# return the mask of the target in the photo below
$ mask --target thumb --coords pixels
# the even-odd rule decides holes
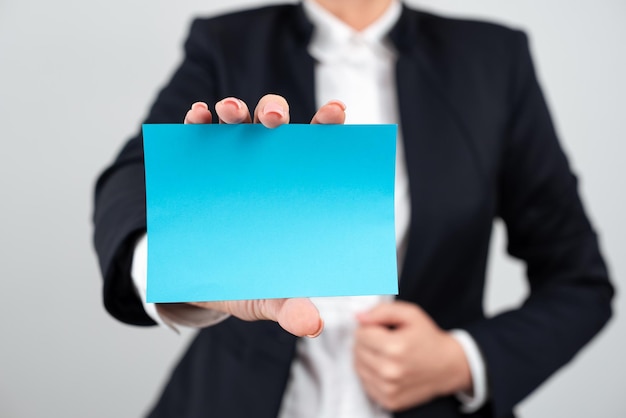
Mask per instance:
[[[401,327],[408,324],[418,316],[424,315],[423,311],[416,304],[400,301],[396,301],[388,303],[383,303],[376,306],[372,309],[358,314],[357,318],[361,325],[375,325],[391,327]]]
[[[297,336],[317,337],[322,331],[324,324],[316,307],[308,298],[294,298],[292,299],[269,299],[247,300],[200,302],[191,302],[190,304],[204,309],[208,309],[228,313],[238,318],[246,321],[269,320],[278,322],[281,327],[287,331]]]
[[[272,300],[267,300],[271,304],[267,305],[268,311],[268,319],[275,320],[284,329],[297,336],[317,337],[322,332],[324,324],[316,307],[308,298],[295,298],[291,299],[285,299],[272,306],[271,305]]]

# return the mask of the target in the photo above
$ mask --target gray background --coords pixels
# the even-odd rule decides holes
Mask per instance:
[[[141,329],[119,324],[105,313],[100,300],[100,279],[90,240],[93,182],[98,172],[109,162],[124,140],[136,130],[159,85],[163,84],[182,55],[180,46],[192,15],[205,15],[260,3],[255,0],[210,1],[112,0],[106,2],[4,0],[0,2],[0,321],[0,417],[138,417],[153,400],[171,366],[186,344],[190,334],[178,336],[165,329]],[[626,273],[624,180],[626,69],[626,2],[622,0],[573,1],[427,0],[418,3],[431,10],[500,21],[529,31],[538,68],[559,131],[575,170],[582,175],[581,190],[598,231],[617,286],[624,287]],[[625,371],[624,300],[619,294],[615,304],[616,316],[606,330],[568,366],[518,407],[524,417],[626,417],[623,393],[626,384]],[[493,312],[518,303],[526,292],[522,266],[503,255],[504,235],[500,224],[495,230],[489,274],[488,309]]]

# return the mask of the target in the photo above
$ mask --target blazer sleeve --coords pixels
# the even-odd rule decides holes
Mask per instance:
[[[137,325],[150,325],[155,323],[146,314],[132,284],[130,269],[136,239],[146,230],[146,214],[143,145],[141,132],[128,141],[110,167],[103,172],[97,181],[95,189],[95,207],[93,216],[94,228],[94,243],[104,281],[103,291],[104,305],[111,315],[124,322]],[[192,24],[190,32],[185,44],[185,58],[168,83],[160,92],[144,123],[182,123],[185,115],[193,102],[200,101],[214,104],[216,96],[212,52],[210,37],[206,34],[201,19]]]
[[[577,190],[577,181],[560,146],[543,96],[536,78],[525,35],[517,33],[515,49],[517,62],[511,88],[512,103],[507,142],[504,147],[499,179],[499,215],[506,224],[508,239],[508,253],[526,262],[530,294],[519,309],[509,311],[466,327],[481,349],[487,364],[489,387],[494,415],[503,416],[510,413],[514,406],[575,355],[603,326],[611,316],[611,300],[614,292],[600,251],[597,237],[586,215]]]

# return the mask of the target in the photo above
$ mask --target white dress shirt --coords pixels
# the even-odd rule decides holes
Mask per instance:
[[[347,105],[346,124],[400,124],[396,92],[395,70],[396,53],[385,37],[401,15],[401,3],[394,0],[383,15],[363,31],[357,32],[338,19],[312,0],[303,0],[304,9],[315,29],[308,51],[316,61],[315,72],[315,94],[318,107],[334,99],[340,99]],[[298,340],[290,377],[279,415],[280,418],[339,418],[344,417],[387,418],[392,415],[376,404],[365,394],[353,365],[354,332],[357,326],[356,313],[368,310],[385,300],[383,296],[312,298],[325,322],[324,332],[315,339],[302,338]],[[159,305],[145,303],[147,252],[147,240],[144,235],[136,245],[131,274],[146,311],[156,321],[176,329],[176,325],[203,327],[215,324],[228,316],[219,312],[202,310],[185,304]],[[399,132],[397,143],[395,189],[395,222],[398,266],[402,266],[406,247],[410,217],[410,192],[402,139]],[[485,365],[477,345],[469,334],[462,330],[454,330],[452,334],[462,346],[469,363],[473,381],[473,395],[457,394],[464,412],[472,412],[480,408],[487,399]]]

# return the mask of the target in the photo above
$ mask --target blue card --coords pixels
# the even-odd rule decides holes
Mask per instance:
[[[272,130],[257,124],[227,125],[178,125],[143,125],[146,181],[148,244],[147,302],[182,302],[297,297],[398,294],[394,218],[394,189],[396,125],[285,125]]]

